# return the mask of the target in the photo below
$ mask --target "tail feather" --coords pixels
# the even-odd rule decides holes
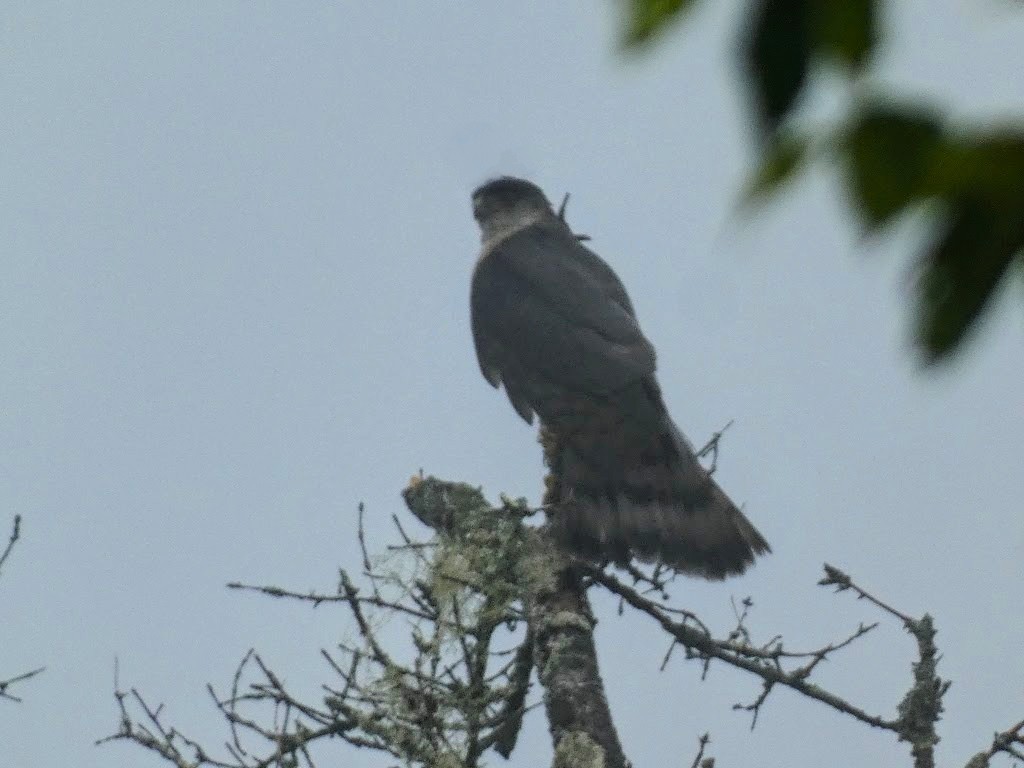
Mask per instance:
[[[575,439],[562,444],[558,464],[561,503],[554,521],[555,529],[567,546],[585,556],[625,563],[633,556],[645,561],[658,561],[676,570],[716,580],[744,572],[758,555],[771,551],[767,542],[700,464],[678,429],[665,413],[661,427],[642,440],[624,440],[620,434],[609,446],[607,432],[600,441]]]

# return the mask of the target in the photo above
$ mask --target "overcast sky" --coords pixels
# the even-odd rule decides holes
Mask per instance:
[[[619,272],[659,353],[660,380],[675,420],[698,443],[731,419],[717,477],[776,550],[747,576],[720,585],[688,580],[676,597],[723,631],[731,619],[730,597],[753,596],[756,639],[782,633],[790,647],[815,646],[880,617],[884,627],[821,669],[820,682],[868,709],[890,716],[910,680],[913,640],[869,606],[814,586],[824,560],[842,567],[904,611],[936,616],[942,674],[954,680],[941,726],[941,764],[957,766],[1024,713],[1020,587],[1024,549],[1024,425],[1021,291],[1008,295],[962,363],[933,376],[919,372],[908,352],[907,280],[916,226],[864,244],[829,171],[815,172],[752,218],[734,215],[751,150],[732,54],[739,3],[707,3],[651,54],[631,59],[617,53],[615,3],[273,3],[269,2],[65,3],[6,0],[0,14],[0,525],[21,513],[24,534],[0,580],[0,678],[43,664],[46,674],[17,689],[25,703],[0,702],[0,762],[12,768],[155,766],[160,762],[132,745],[91,746],[119,724],[112,694],[115,656],[123,685],[138,685],[179,727],[217,745],[225,735],[204,691],[206,681],[225,687],[240,656],[253,645],[293,684],[313,692],[328,676],[317,652],[352,632],[345,615],[228,592],[230,579],[330,590],[339,564],[356,567],[355,506],[366,502],[371,545],[384,546],[403,485],[418,470],[537,500],[541,485],[540,453],[531,431],[477,371],[468,326],[469,277],[478,243],[468,195],[485,177],[524,174],[557,198],[571,190],[570,221]],[[705,680],[680,657],[659,673],[667,640],[639,615],[617,616],[614,601],[599,597],[597,638],[603,674],[626,752],[637,766],[689,764],[698,734],[710,730],[718,766],[909,765],[906,745],[787,692],[773,694],[755,731],[732,704],[757,697],[758,681],[723,666]],[[890,20],[897,31],[883,59],[889,81],[968,115],[1024,114],[1024,13],[1013,4],[982,0],[906,0]],[[512,766],[546,765],[551,747],[541,712],[532,713]],[[341,748],[332,764],[377,766],[380,759]]]

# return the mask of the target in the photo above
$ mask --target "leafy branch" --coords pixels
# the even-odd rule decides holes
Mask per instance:
[[[815,161],[837,171],[847,191],[846,200],[868,234],[878,234],[900,217],[916,215],[928,234],[913,266],[916,318],[914,336],[923,362],[935,365],[962,349],[1004,283],[1024,270],[1024,127],[1021,120],[996,126],[957,120],[937,105],[897,93],[876,76],[873,65],[890,38],[882,0],[748,0],[736,56],[749,98],[750,124],[755,126],[757,166],[746,187],[747,204],[768,199]],[[692,0],[629,0],[622,35],[627,50],[637,53],[654,45],[697,4]],[[825,84],[842,92],[837,118],[818,124],[809,120],[804,107],[812,88]]]

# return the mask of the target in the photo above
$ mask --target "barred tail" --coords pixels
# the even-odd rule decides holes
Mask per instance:
[[[663,409],[660,428],[642,436],[632,429],[611,436],[606,429],[589,436],[576,431],[571,441],[559,442],[556,464],[557,506],[553,521],[554,529],[566,546],[584,556],[624,563],[631,557],[659,562],[678,571],[716,580],[744,572],[758,556],[771,551],[767,542],[706,471]]]

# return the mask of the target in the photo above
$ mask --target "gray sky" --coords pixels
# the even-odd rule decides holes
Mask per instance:
[[[916,227],[862,244],[832,175],[817,171],[752,219],[733,216],[751,152],[731,57],[738,3],[708,3],[651,55],[634,60],[616,54],[613,3],[51,3],[7,1],[0,14],[0,524],[24,515],[24,537],[0,580],[0,677],[45,663],[46,674],[20,689],[26,703],[0,702],[0,745],[11,767],[159,765],[135,747],[91,745],[118,725],[111,692],[116,654],[123,684],[140,686],[181,727],[218,744],[224,734],[203,689],[207,680],[225,686],[239,657],[253,645],[293,684],[313,690],[327,676],[317,654],[349,630],[342,614],[230,593],[222,585],[232,579],[329,590],[338,564],[356,565],[355,509],[366,501],[372,540],[383,546],[402,486],[417,469],[536,499],[542,480],[535,437],[477,371],[468,328],[468,282],[478,240],[467,197],[476,183],[498,173],[526,174],[556,198],[571,190],[570,221],[619,272],[659,353],[661,382],[676,421],[697,443],[732,418],[718,477],[776,548],[749,576],[722,585],[686,582],[676,595],[717,627],[728,628],[730,596],[755,596],[754,629],[763,640],[781,632],[792,647],[818,645],[878,616],[868,605],[814,587],[823,560],[843,567],[904,611],[936,615],[944,674],[956,681],[946,700],[940,761],[955,766],[1024,714],[1024,623],[1020,617],[1024,427],[1021,303],[1007,300],[962,364],[938,375],[919,374],[907,353],[906,280]],[[909,764],[905,745],[783,691],[772,696],[754,733],[731,705],[757,696],[758,682],[722,667],[701,684],[697,667],[678,660],[659,674],[665,639],[640,616],[616,616],[614,601],[600,599],[598,640],[604,677],[627,753],[637,765],[688,765],[698,734],[709,729],[720,766]],[[1024,103],[1024,15],[1013,3],[913,0],[892,11],[897,34],[885,57],[891,82],[967,113],[1012,117]],[[914,643],[893,622],[821,670],[820,681],[865,707],[889,715],[908,684]],[[534,713],[512,766],[545,765],[551,752],[543,717]],[[347,765],[380,765],[365,752],[338,756]]]

